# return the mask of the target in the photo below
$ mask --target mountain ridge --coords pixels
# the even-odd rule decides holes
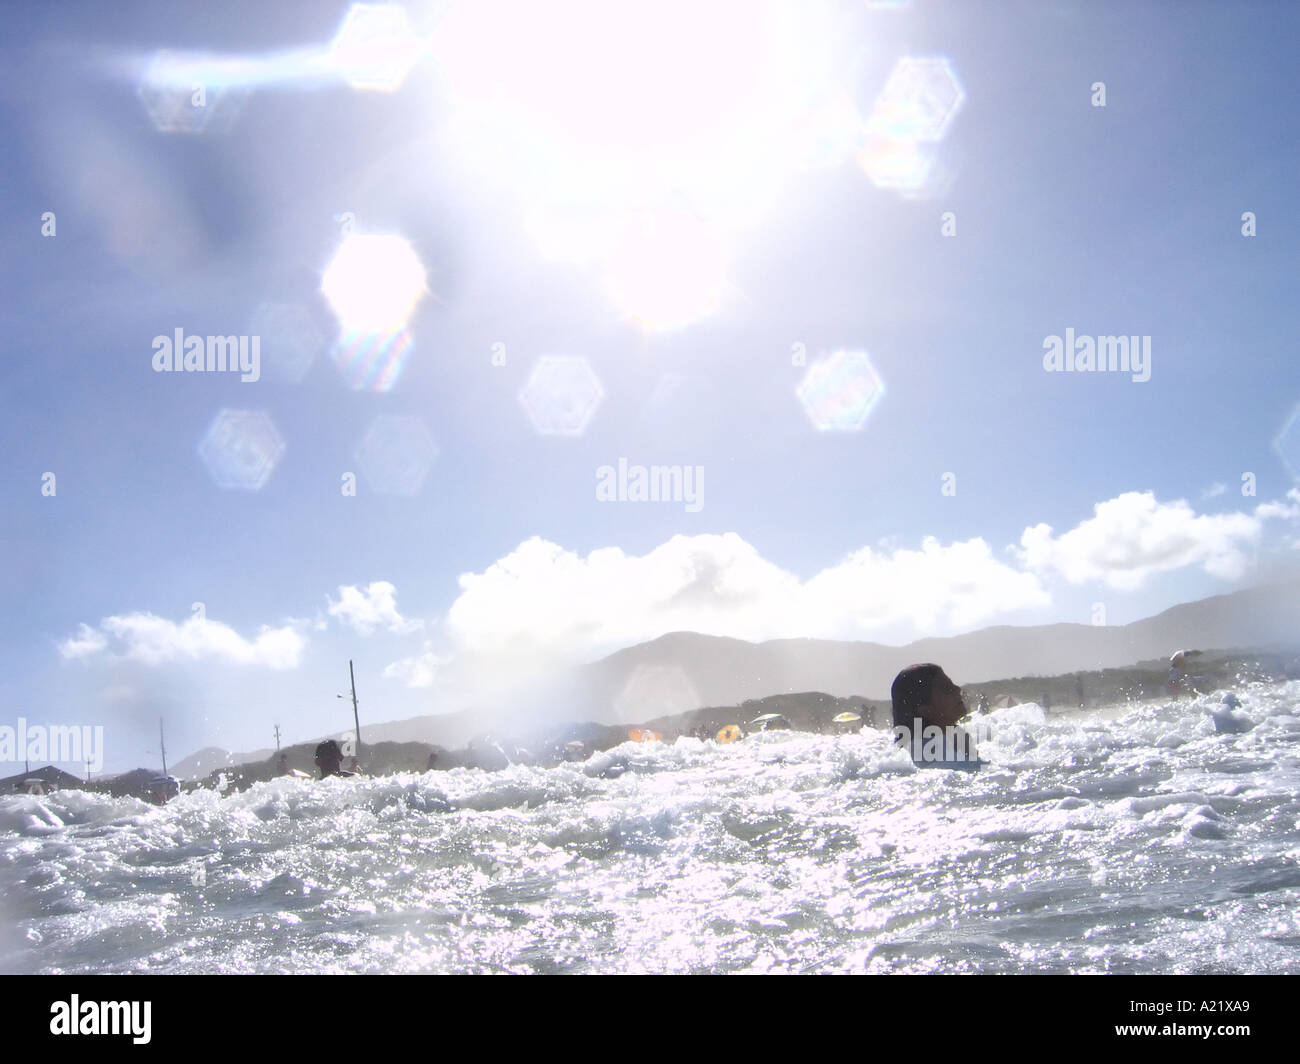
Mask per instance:
[[[675,630],[574,668],[528,706],[488,706],[362,725],[363,743],[420,741],[451,748],[488,733],[516,730],[523,721],[588,721],[601,724],[641,724],[705,707],[734,705],[782,694],[825,692],[829,697],[886,700],[893,677],[907,664],[935,660],[960,684],[982,684],[1012,677],[1042,677],[1150,664],[1183,647],[1216,650],[1300,645],[1300,580],[1288,580],[1177,604],[1153,616],[1116,627],[1062,622],[1033,626],[998,625],[952,636],[926,637],[898,647],[876,642],[789,637],[758,642]],[[214,760],[225,754],[227,764],[259,759],[265,750],[244,756],[209,748],[201,752]]]

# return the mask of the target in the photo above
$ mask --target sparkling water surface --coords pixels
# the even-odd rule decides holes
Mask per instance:
[[[1242,687],[1237,711],[1223,711],[1217,695],[1050,718],[1032,704],[990,713],[982,772],[919,770],[879,731],[837,736],[773,731],[727,746],[695,740],[625,745],[579,764],[313,781],[279,779],[224,798],[211,791],[184,795],[165,807],[77,792],[0,798],[0,970],[7,972],[663,972],[1290,972],[1300,963],[1300,681]]]

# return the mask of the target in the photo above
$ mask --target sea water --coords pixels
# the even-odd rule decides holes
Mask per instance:
[[[980,773],[919,769],[878,730],[837,736],[779,731],[727,745],[695,740],[624,745],[576,764],[311,781],[281,779],[224,797],[210,791],[184,795],[165,807],[77,792],[0,798],[0,970],[8,972],[654,972],[1300,972],[1300,682],[1243,687],[1236,711],[1221,710],[1219,695],[1050,717],[1031,704],[988,715]]]

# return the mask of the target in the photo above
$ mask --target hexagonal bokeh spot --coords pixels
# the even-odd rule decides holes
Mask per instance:
[[[876,135],[903,140],[934,142],[942,139],[964,101],[965,94],[948,60],[943,57],[903,57],[895,66],[886,84],[878,96],[867,121],[868,131]]]
[[[700,697],[681,666],[639,665],[624,685],[614,704],[620,723],[627,725],[643,724],[655,719],[695,710],[702,704]]]
[[[1273,441],[1273,445],[1294,480],[1300,481],[1300,403],[1294,409]]]
[[[796,396],[805,409],[813,425],[820,431],[856,431],[862,428],[874,407],[884,394],[884,385],[866,353],[841,350],[818,360],[810,367],[796,390]]]
[[[393,92],[400,88],[410,71],[425,53],[426,45],[412,30],[405,7],[397,4],[353,3],[330,46],[329,61],[351,88],[361,91]]]
[[[223,489],[260,490],[270,477],[285,453],[285,444],[269,415],[265,412],[228,409],[223,408],[217,414],[198,446],[198,454],[215,484]]]
[[[398,235],[351,233],[343,240],[322,276],[321,289],[343,330],[351,332],[389,334],[404,328],[427,289],[427,274],[419,258],[407,240]]]
[[[308,310],[300,304],[264,302],[255,310],[250,323],[250,335],[258,338],[261,358],[276,376],[294,383],[302,382],[324,345],[324,337]]]
[[[603,387],[585,357],[578,356],[545,356],[539,359],[519,397],[535,429],[541,434],[576,436],[583,433],[604,396]]]
[[[229,62],[190,53],[163,50],[154,54],[137,83],[136,93],[153,127],[159,132],[167,134],[199,134],[224,131],[229,128],[241,110],[249,94],[246,88],[221,83],[223,65],[228,66]]]
[[[401,495],[410,497],[418,494],[439,452],[438,446],[423,421],[419,417],[402,415],[381,415],[374,420],[355,452],[355,457],[367,484],[377,493]]]

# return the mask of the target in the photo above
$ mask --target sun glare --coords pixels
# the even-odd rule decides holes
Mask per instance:
[[[704,5],[675,0],[614,4],[598,0],[567,0],[535,5],[484,1],[458,4],[439,22],[431,47],[460,109],[509,119],[516,148],[532,156],[534,136],[557,148],[582,184],[595,169],[607,190],[611,181],[635,202],[655,188],[688,186],[701,171],[727,166],[729,156],[745,152],[808,91],[776,7],[751,0],[720,0]]]
[[[626,2],[567,0],[535,5],[483,0],[455,5],[438,24],[430,43],[451,105],[457,152],[514,196],[543,256],[588,265],[624,313],[653,329],[680,328],[719,306],[727,243],[766,211],[786,175],[803,164],[797,146],[813,102],[825,95],[829,46],[809,46],[822,24],[815,3],[794,12],[791,5],[750,0]]]
[[[681,328],[714,312],[721,303],[726,283],[725,253],[714,233],[696,217],[682,210],[666,210],[646,213],[629,225],[607,260],[605,277],[614,303],[624,313],[652,331],[667,331]]]

